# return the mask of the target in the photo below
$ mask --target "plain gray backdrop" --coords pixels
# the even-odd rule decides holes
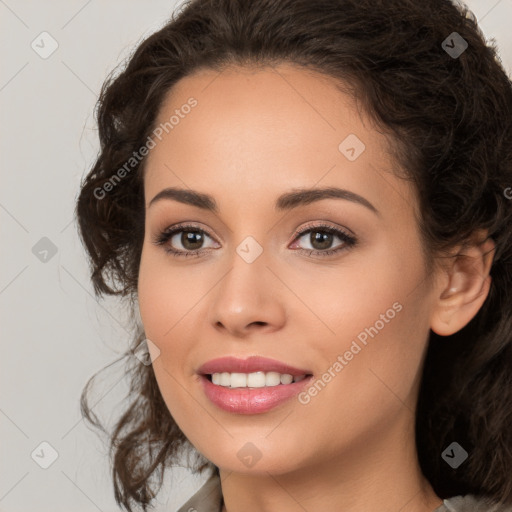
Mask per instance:
[[[93,164],[99,148],[93,113],[100,87],[109,72],[125,58],[141,40],[162,26],[177,5],[177,1],[107,0],[0,0],[0,66],[1,149],[0,221],[2,241],[0,273],[1,357],[0,431],[1,435],[0,512],[113,512],[119,510],[114,499],[106,446],[82,422],[78,399],[88,377],[121,355],[130,339],[126,313],[112,298],[97,304],[90,283],[85,255],[72,217],[80,181]],[[496,39],[505,68],[512,77],[512,0],[472,0],[467,3],[477,17],[486,37]],[[168,473],[156,510],[174,512],[206,480],[179,468]],[[102,386],[95,412],[115,416],[127,388],[118,365],[98,380]],[[167,491],[171,486],[178,491],[170,496]]]

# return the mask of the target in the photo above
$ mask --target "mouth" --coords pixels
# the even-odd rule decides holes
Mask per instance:
[[[226,357],[213,360],[206,363],[197,370],[205,395],[211,402],[224,411],[240,414],[257,414],[266,412],[280,405],[287,403],[312,381],[313,375],[311,371],[294,367],[276,360],[254,356],[244,359],[240,359],[232,357]]]

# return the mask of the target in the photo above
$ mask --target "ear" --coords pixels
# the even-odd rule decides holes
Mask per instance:
[[[480,309],[488,295],[491,281],[490,271],[494,255],[495,243],[490,237],[481,241],[486,235],[479,231],[465,246],[458,246],[453,253],[449,264],[445,265],[435,290],[435,301],[431,316],[431,330],[440,335],[447,336],[456,333],[470,322]]]

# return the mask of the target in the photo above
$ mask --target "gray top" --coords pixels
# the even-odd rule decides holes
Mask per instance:
[[[212,475],[196,493],[183,505],[179,508],[177,512],[221,512],[223,503],[221,490],[220,479],[216,472]],[[469,494],[464,496],[456,496],[448,499],[444,499],[442,504],[432,512],[512,512],[512,506],[499,506],[493,502],[488,498]]]

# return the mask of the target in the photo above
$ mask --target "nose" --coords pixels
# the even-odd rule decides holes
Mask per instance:
[[[250,264],[236,254],[233,258],[231,268],[214,288],[211,295],[211,306],[209,311],[210,323],[215,329],[233,337],[246,338],[252,333],[269,333],[281,329],[286,321],[286,310],[283,301],[283,290],[279,287],[279,283],[274,274],[267,266],[267,261],[263,254]]]

